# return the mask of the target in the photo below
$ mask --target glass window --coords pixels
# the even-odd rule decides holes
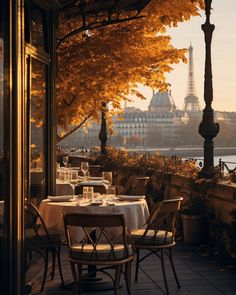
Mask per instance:
[[[46,108],[46,65],[36,59],[32,59],[32,63],[31,78],[32,76],[31,85],[30,110],[30,177],[30,196],[39,200],[45,196],[45,142],[45,130]]]

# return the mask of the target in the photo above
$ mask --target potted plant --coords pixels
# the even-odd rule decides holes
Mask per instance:
[[[192,179],[189,184],[190,190],[187,200],[182,207],[181,211],[181,215],[183,223],[183,238],[186,243],[197,244],[203,243],[207,241],[208,231],[207,222],[207,218],[210,212],[210,208],[207,196],[207,191],[210,187],[212,185],[212,181],[207,180],[203,179],[198,179],[194,180]]]

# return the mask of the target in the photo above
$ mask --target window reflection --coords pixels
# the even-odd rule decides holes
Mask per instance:
[[[32,45],[33,45],[39,49],[45,50],[46,52],[45,43],[45,18],[43,10],[34,4],[32,4],[31,11],[30,27],[31,29],[31,41]]]
[[[37,60],[32,59],[32,76],[31,89],[30,114],[31,136],[30,148],[31,152],[30,174],[30,194],[31,198],[37,198],[39,203],[41,198],[45,196],[45,117],[46,113],[45,109],[46,93],[46,65]]]

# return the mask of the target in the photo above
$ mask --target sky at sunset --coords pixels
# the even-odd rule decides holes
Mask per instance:
[[[236,0],[212,0],[212,8],[211,23],[215,25],[215,30],[213,34],[212,45],[212,58],[213,80],[213,105],[214,110],[231,111],[236,111]],[[204,71],[205,53],[204,36],[200,26],[205,22],[205,16],[202,12],[202,16],[193,18],[189,21],[181,24],[176,28],[172,28],[168,32],[172,38],[173,44],[178,48],[188,47],[191,40],[194,50],[193,52],[194,60],[195,82],[198,95],[202,109],[204,106],[203,92],[204,80]],[[182,109],[187,86],[188,64],[180,63],[182,64],[175,65],[172,73],[168,75],[168,80],[171,85],[172,96],[178,108]],[[147,109],[152,94],[152,90],[141,87],[145,96],[148,97],[146,101],[140,101],[135,99],[134,103],[127,105],[129,106],[134,105],[142,109]]]

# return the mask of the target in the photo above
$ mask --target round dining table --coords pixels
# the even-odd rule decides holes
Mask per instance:
[[[130,231],[135,230],[142,227],[145,223],[149,215],[149,211],[146,200],[144,198],[139,200],[123,200],[115,199],[112,203],[106,202],[106,195],[101,195],[100,198],[104,200],[102,205],[96,206],[91,203],[78,198],[74,200],[70,201],[66,201],[56,202],[49,199],[44,199],[41,203],[39,209],[46,225],[49,228],[54,228],[64,234],[63,212],[68,213],[110,214],[124,214],[125,218],[126,225]],[[83,238],[83,232],[78,232],[76,233],[78,241]]]

